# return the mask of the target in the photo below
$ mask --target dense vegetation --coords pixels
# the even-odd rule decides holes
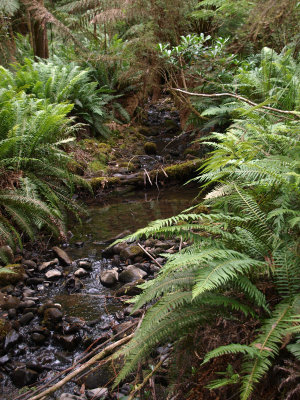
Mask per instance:
[[[7,245],[14,249],[28,239],[33,239],[37,231],[52,232],[62,240],[65,236],[65,222],[68,211],[80,216],[81,208],[72,197],[80,185],[88,186],[87,181],[74,172],[74,161],[70,146],[89,124],[88,135],[108,140],[112,135],[110,122],[135,124],[148,97],[156,101],[165,90],[171,95],[180,113],[182,127],[192,131],[199,145],[211,150],[196,178],[205,200],[198,206],[170,219],[156,221],[132,235],[130,239],[153,236],[176,237],[189,241],[190,246],[173,255],[167,255],[168,260],[156,278],[142,285],[143,293],[133,300],[135,310],[152,303],[131,342],[117,354],[125,356],[126,362],[118,377],[119,382],[149,356],[156,345],[165,342],[179,343],[200,325],[213,324],[221,316],[229,321],[241,317],[259,320],[259,329],[249,343],[234,343],[211,350],[203,360],[204,365],[216,357],[240,353],[244,356],[238,371],[229,365],[222,378],[210,383],[209,388],[218,389],[225,385],[237,385],[242,400],[251,399],[256,387],[283,352],[295,362],[292,374],[299,374],[300,336],[299,318],[300,292],[299,230],[300,226],[300,145],[300,70],[298,25],[300,8],[298,1],[190,0],[186,2],[163,0],[128,2],[72,1],[4,0],[0,6],[1,35],[0,50],[0,163],[0,257],[5,266]],[[299,395],[299,384],[294,388],[287,387],[284,394],[289,400]],[[270,301],[267,286],[277,298]]]

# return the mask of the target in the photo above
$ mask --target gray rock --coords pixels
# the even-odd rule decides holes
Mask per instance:
[[[137,280],[145,278],[147,275],[147,273],[143,270],[134,266],[135,265],[129,265],[126,269],[119,274],[119,281],[123,283],[128,283],[137,281]]]
[[[113,270],[107,270],[100,273],[100,280],[103,285],[109,287],[114,285],[118,280],[118,275],[117,271]]]
[[[60,248],[56,246],[55,245],[52,249],[55,253],[61,262],[65,265],[69,265],[73,262],[72,261],[66,252]]]
[[[88,400],[103,400],[107,398],[108,396],[108,389],[104,387],[98,387],[100,388],[91,389],[86,391],[86,395]]]
[[[47,262],[44,262],[38,267],[39,271],[43,271],[48,268],[50,267],[58,264],[58,258],[56,258],[52,260]]]
[[[85,270],[87,269],[82,268],[78,268],[80,269],[77,269],[74,273],[75,276],[80,278],[81,277],[87,276],[89,273]]]
[[[62,275],[61,271],[60,271],[57,269],[52,269],[54,270],[49,270],[51,271],[46,272],[45,277],[50,280],[54,280],[60,278]]]

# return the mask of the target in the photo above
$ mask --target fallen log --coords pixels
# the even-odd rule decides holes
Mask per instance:
[[[98,177],[90,178],[88,181],[94,191],[101,188],[130,185],[137,187],[153,186],[162,183],[183,182],[193,175],[198,168],[202,165],[203,161],[202,159],[194,159],[181,163],[175,164],[149,171],[142,171],[130,174],[118,174],[118,176],[108,177]]]

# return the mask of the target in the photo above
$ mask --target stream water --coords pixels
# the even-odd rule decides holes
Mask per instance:
[[[70,245],[66,250],[73,260],[80,259],[88,259],[93,262],[92,271],[88,277],[84,278],[84,286],[79,294],[74,293],[70,295],[61,287],[53,290],[54,300],[62,305],[64,312],[68,315],[81,318],[87,321],[95,319],[101,315],[117,311],[121,305],[112,300],[108,301],[97,295],[109,295],[112,291],[101,284],[98,277],[102,269],[110,268],[110,261],[103,259],[101,253],[108,241],[125,231],[133,232],[140,228],[157,219],[167,218],[176,214],[191,206],[197,194],[196,190],[183,187],[176,187],[159,191],[134,193],[114,199],[106,204],[93,202],[88,206],[89,216],[80,225],[70,226],[73,235],[70,241]]]

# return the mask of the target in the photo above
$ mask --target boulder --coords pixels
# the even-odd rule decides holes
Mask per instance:
[[[134,282],[147,276],[147,273],[143,270],[134,266],[135,265],[129,265],[126,269],[119,274],[119,281],[123,283],[127,283]]]
[[[63,264],[67,266],[71,264],[72,262],[72,261],[66,252],[60,248],[56,246],[55,246],[51,248],[55,253],[59,259]]]
[[[49,280],[54,280],[60,278],[62,276],[62,272],[57,269],[53,269],[46,272],[45,277]]]
[[[101,272],[100,276],[100,280],[103,285],[109,287],[114,285],[118,280],[118,275],[117,271],[113,270],[108,270]]]

